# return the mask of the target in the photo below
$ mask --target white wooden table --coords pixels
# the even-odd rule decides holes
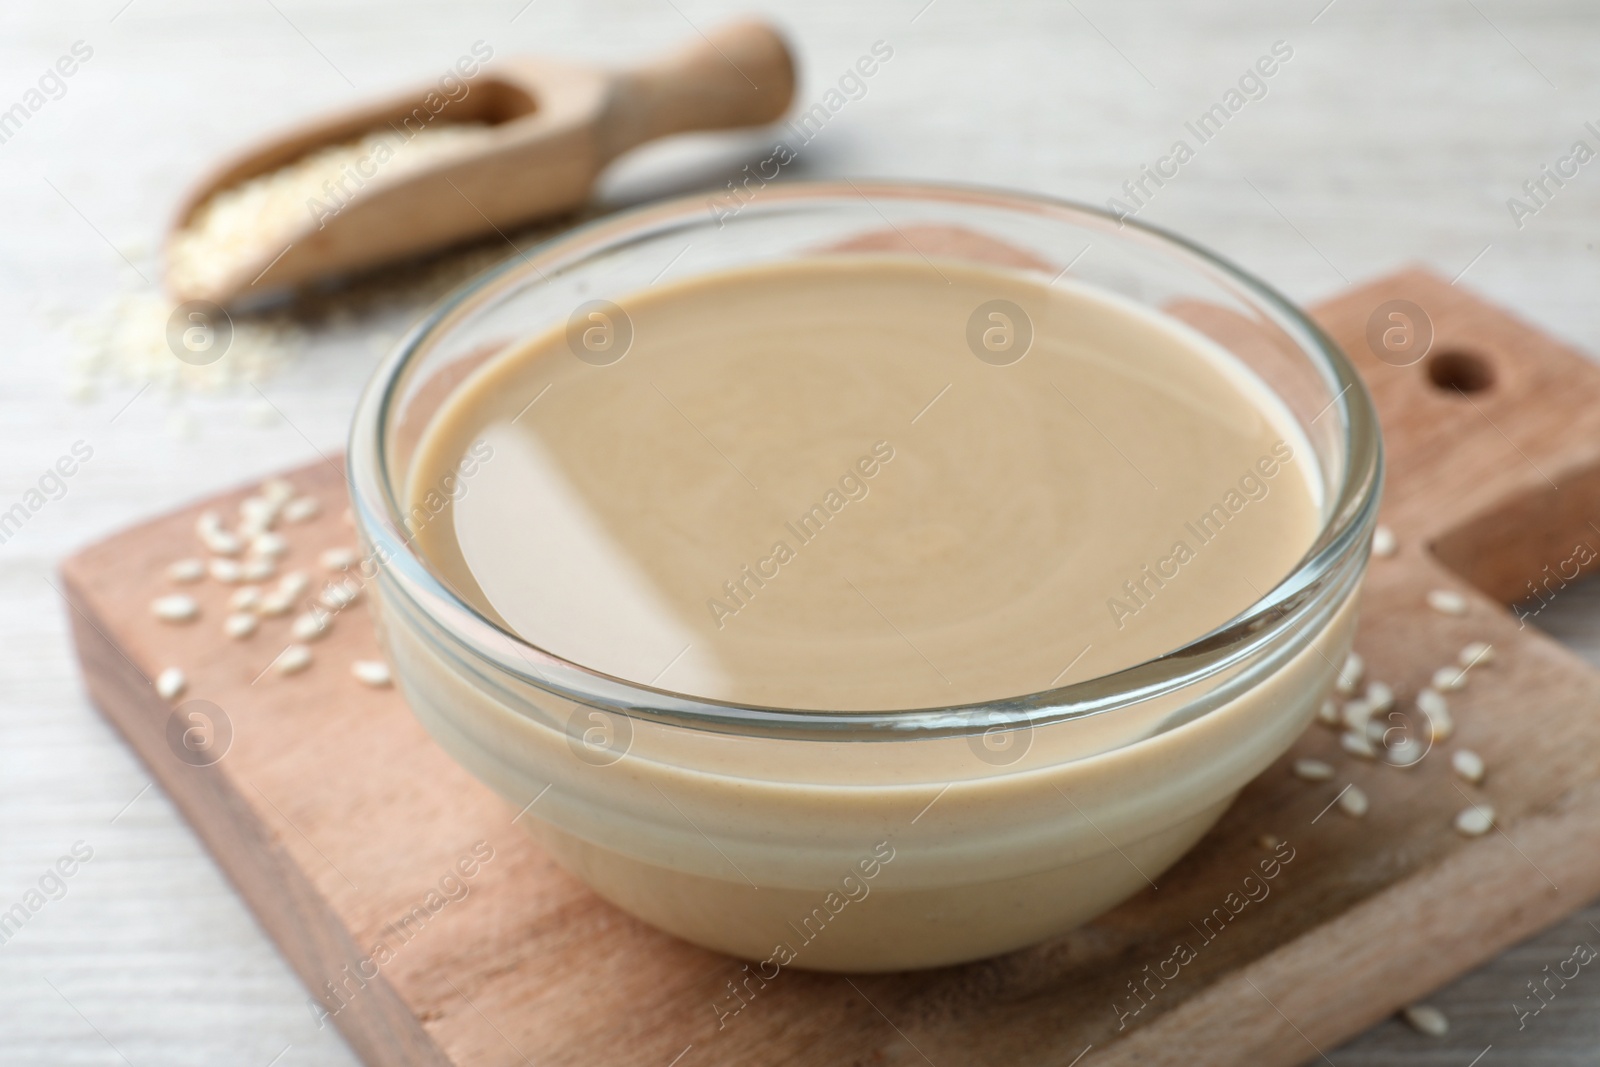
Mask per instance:
[[[341,447],[350,408],[381,347],[418,309],[415,300],[376,301],[310,324],[314,340],[300,360],[259,387],[284,417],[260,427],[244,416],[263,407],[255,391],[170,396],[134,381],[107,382],[89,403],[66,396],[73,328],[119,292],[156,277],[151,251],[183,185],[218,153],[299,116],[437,74],[480,38],[500,55],[545,51],[619,62],[688,37],[743,7],[695,0],[456,0],[448,5],[406,0],[56,0],[0,6],[0,113],[18,101],[79,40],[93,55],[0,146],[0,310],[11,339],[0,348],[0,511],[12,505],[75,440],[92,445],[94,458],[0,550],[0,909],[16,903],[76,841],[94,855],[0,952],[0,1062],[10,1065],[353,1064],[334,1032],[316,1029],[301,988],[174,810],[83,696],[68,644],[63,606],[52,587],[54,562],[69,549],[178,502]],[[904,176],[1001,184],[1104,203],[1281,39],[1294,55],[1140,214],[1216,248],[1305,302],[1413,260],[1432,265],[1593,353],[1600,353],[1599,161],[1588,164],[1518,229],[1506,201],[1600,123],[1600,11],[1588,0],[1178,2],[918,0],[760,3],[789,28],[802,56],[807,104],[879,39],[895,56],[787,170],[790,176]],[[1455,1021],[1450,1037],[1434,1041],[1389,1022],[1328,1057],[1337,1064],[1469,1064],[1549,1064],[1592,1063],[1600,1052],[1600,979],[1579,979],[1521,1033],[1511,1007],[1527,981],[1600,932],[1594,908],[1444,990],[1437,999]],[[724,181],[769,144],[767,137],[671,145],[623,163],[604,191],[612,205]],[[1547,614],[1580,646],[1600,650],[1600,596],[1573,596]]]

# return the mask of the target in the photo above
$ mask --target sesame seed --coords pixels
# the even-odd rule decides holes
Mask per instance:
[[[341,571],[348,570],[357,561],[357,554],[353,549],[341,547],[327,549],[319,555],[319,563],[325,568],[332,571]]]
[[[259,621],[256,615],[246,612],[237,612],[227,616],[223,623],[223,631],[226,636],[237,640],[247,638],[256,631]]]
[[[279,674],[288,675],[300,672],[310,666],[312,659],[311,649],[303,645],[293,644],[286,647],[273,663],[273,667]]]
[[[241,579],[251,581],[264,581],[273,577],[277,570],[275,561],[269,557],[251,557],[243,562],[240,569]]]
[[[1419,1033],[1432,1037],[1441,1037],[1447,1035],[1449,1028],[1448,1019],[1441,1010],[1430,1005],[1421,1004],[1410,1006],[1404,1009],[1401,1014],[1404,1021]]]
[[[1363,732],[1371,718],[1373,709],[1365,700],[1352,700],[1346,702],[1343,706],[1341,715],[1343,723],[1352,731]]]
[[[1429,592],[1426,597],[1426,604],[1435,611],[1445,615],[1460,616],[1466,614],[1468,607],[1468,603],[1465,597],[1457,591],[1443,589],[1436,589]]]
[[[1430,689],[1424,689],[1418,693],[1415,702],[1418,709],[1427,719],[1429,726],[1429,736],[1436,741],[1443,741],[1453,733],[1453,720],[1450,713],[1447,700],[1437,691]]]
[[[255,609],[263,616],[275,617],[286,614],[294,607],[295,599],[287,594],[280,588],[262,595]]]
[[[1335,769],[1329,764],[1317,759],[1297,759],[1293,765],[1293,772],[1295,776],[1307,781],[1325,781],[1332,778]]]
[[[260,587],[252,585],[247,585],[238,589],[229,597],[228,606],[233,612],[242,612],[255,610],[259,605],[261,598]]]
[[[1360,683],[1364,670],[1364,662],[1358,653],[1350,652],[1339,672],[1335,685],[1336,690],[1343,695],[1353,694]]]
[[[280,580],[278,588],[281,592],[292,600],[297,599],[305,594],[310,589],[310,579],[303,571],[293,571],[285,573]]]
[[[1431,685],[1434,689],[1444,692],[1455,691],[1465,687],[1467,679],[1467,672],[1460,668],[1452,666],[1444,666],[1435,671],[1431,680]]]
[[[1421,760],[1426,753],[1422,745],[1414,738],[1407,736],[1395,744],[1386,747],[1386,762],[1391,766],[1402,768],[1413,766]]]
[[[1481,782],[1485,774],[1485,764],[1481,757],[1473,751],[1468,749],[1459,749],[1452,754],[1451,760],[1452,766],[1458,776],[1470,783],[1476,784]]]
[[[206,565],[203,560],[195,558],[187,558],[175,562],[168,566],[166,573],[169,579],[179,583],[190,583],[198,581],[204,577],[206,572]]]
[[[280,534],[266,532],[260,534],[253,539],[250,545],[251,552],[259,556],[275,558],[287,553],[289,546],[288,541]]]
[[[291,500],[283,507],[282,516],[289,523],[302,523],[316,517],[320,512],[320,505],[314,497],[302,496]]]
[[[330,582],[326,584],[318,599],[321,604],[332,611],[339,611],[353,603],[360,597],[360,585],[347,580],[342,582]]]
[[[294,497],[295,491],[292,484],[282,478],[274,478],[264,481],[258,488],[258,493],[268,501],[280,507],[286,504]]]
[[[197,519],[195,528],[197,537],[208,550],[219,555],[229,556],[238,554],[244,547],[241,539],[228,531],[222,526],[221,517],[217,512],[208,510],[200,515]]]
[[[1369,804],[1367,796],[1359,787],[1352,785],[1343,792],[1338,799],[1338,806],[1348,815],[1355,818],[1359,818],[1365,815],[1369,809]]]
[[[263,496],[252,496],[242,500],[239,507],[241,526],[250,526],[257,534],[271,529],[277,518],[281,505]]]
[[[1475,837],[1485,835],[1494,825],[1495,814],[1492,808],[1487,805],[1475,805],[1459,811],[1454,821],[1455,829],[1465,836]]]
[[[1458,662],[1464,669],[1479,666],[1486,666],[1494,662],[1494,650],[1492,645],[1482,641],[1470,643],[1462,648],[1457,657]]]
[[[1394,556],[1397,550],[1397,540],[1392,530],[1386,526],[1379,525],[1374,531],[1371,544],[1372,554],[1379,557],[1386,558]]]
[[[391,683],[391,673],[387,663],[380,661],[355,661],[352,665],[352,673],[362,683],[370,687],[377,688],[388,687]]]
[[[242,539],[230,532],[220,530],[201,538],[203,545],[211,552],[220,556],[234,556],[243,551],[244,543]]]
[[[1368,684],[1364,699],[1374,713],[1386,712],[1392,709],[1395,703],[1395,696],[1391,687],[1380,681],[1373,681]]]
[[[224,584],[235,584],[243,579],[243,567],[236,561],[224,558],[211,559],[208,565],[208,570],[213,579]]]
[[[1325,725],[1337,727],[1341,724],[1341,711],[1339,703],[1330,697],[1322,702],[1317,713],[1317,719]]]
[[[325,635],[330,627],[329,617],[319,612],[307,612],[297,617],[292,625],[292,634],[297,640],[306,641],[314,641]]]
[[[199,604],[189,596],[174,594],[158,598],[152,602],[151,608],[156,617],[164,622],[183,623],[192,621],[200,615]]]
[[[187,687],[187,680],[183,671],[175,667],[169,667],[160,672],[155,682],[155,688],[159,696],[167,700],[173,699],[182,693]]]
[[[1344,751],[1351,755],[1365,759],[1375,759],[1376,752],[1371,742],[1364,732],[1347,731],[1340,736],[1340,744]]]
[[[1280,839],[1274,835],[1270,834],[1262,834],[1257,839],[1257,844],[1261,847],[1268,850],[1274,850],[1282,843]]]

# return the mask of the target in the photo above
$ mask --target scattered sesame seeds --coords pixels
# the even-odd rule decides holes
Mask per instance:
[[[1441,1037],[1447,1035],[1449,1028],[1448,1019],[1440,1009],[1430,1005],[1420,1004],[1407,1007],[1401,1012],[1401,1016],[1408,1025],[1421,1034],[1432,1037]]]
[[[167,700],[173,699],[182,693],[187,687],[187,678],[181,669],[174,667],[169,667],[160,672],[155,681],[155,688],[159,696]]]
[[[1340,735],[1340,745],[1346,753],[1364,759],[1374,759],[1376,755],[1374,746],[1364,732],[1346,731]]]
[[[1387,558],[1394,556],[1398,548],[1397,540],[1392,530],[1386,526],[1381,525],[1375,528],[1372,538],[1371,546],[1372,554],[1379,557]]]
[[[246,638],[255,632],[260,621],[257,616],[248,612],[237,612],[227,616],[223,623],[223,631],[226,636],[238,640]]]
[[[1369,809],[1369,802],[1367,796],[1358,786],[1350,785],[1339,797],[1337,803],[1341,810],[1353,818],[1359,818],[1365,815]]]
[[[1340,705],[1333,698],[1327,698],[1321,704],[1317,713],[1318,720],[1325,725],[1336,727],[1342,723]]]
[[[167,569],[166,574],[170,580],[180,583],[190,583],[198,581],[204,577],[206,572],[206,565],[203,560],[195,558],[187,558],[172,563]]]
[[[1485,765],[1482,757],[1470,749],[1459,749],[1452,754],[1451,761],[1452,766],[1459,777],[1472,784],[1479,784],[1485,776]]]
[[[1293,772],[1297,778],[1308,781],[1325,781],[1333,778],[1334,768],[1329,764],[1317,759],[1297,759],[1293,765]]]
[[[175,594],[157,598],[152,603],[151,608],[156,617],[162,621],[173,623],[183,623],[192,621],[200,615],[199,605],[192,597]]]
[[[1429,592],[1426,597],[1426,604],[1435,611],[1445,615],[1460,616],[1466,614],[1468,607],[1468,603],[1465,597],[1457,591],[1443,589],[1436,589]]]
[[[1343,695],[1349,695],[1354,693],[1359,685],[1364,671],[1364,662],[1359,654],[1352,651],[1348,656],[1338,675],[1335,685],[1336,690]]]
[[[330,627],[329,617],[319,612],[307,612],[297,617],[294,621],[291,632],[296,639],[302,641],[314,641],[325,635]]]
[[[1495,814],[1493,808],[1482,803],[1464,809],[1457,814],[1454,821],[1455,829],[1464,836],[1475,837],[1485,835],[1494,826]]]
[[[213,579],[224,584],[234,584],[240,582],[243,577],[243,567],[236,561],[225,558],[217,558],[211,560],[208,565],[208,571]]]
[[[353,675],[363,684],[375,688],[388,687],[391,683],[391,673],[387,663],[380,661],[355,661],[351,667]]]
[[[1431,681],[1432,688],[1444,692],[1460,690],[1465,687],[1467,680],[1467,673],[1464,669],[1453,666],[1444,666],[1434,672]]]
[[[1395,696],[1391,687],[1380,681],[1371,681],[1366,688],[1365,701],[1370,707],[1373,713],[1382,713],[1391,710],[1395,703]]]
[[[357,553],[352,549],[344,547],[336,547],[324,551],[319,557],[319,564],[330,571],[346,571],[357,562]]]
[[[295,674],[307,668],[312,663],[312,652],[308,647],[298,644],[293,644],[286,647],[274,661],[272,665],[276,672],[283,675]]]
[[[1485,642],[1471,642],[1462,648],[1458,654],[1457,661],[1464,669],[1493,664],[1495,658],[1493,646]]]
[[[283,507],[282,516],[285,521],[292,523],[302,523],[316,517],[320,512],[320,504],[314,497],[303,496],[292,499]]]

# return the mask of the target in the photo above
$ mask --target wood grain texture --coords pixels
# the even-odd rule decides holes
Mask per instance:
[[[941,1064],[1062,1064],[1092,1045],[1096,1064],[1294,1064],[1336,1044],[1579,907],[1600,891],[1600,857],[1585,845],[1599,835],[1600,675],[1466,585],[1430,548],[1472,539],[1472,531],[1519,529],[1545,547],[1549,527],[1505,518],[1508,508],[1538,520],[1593,508],[1599,433],[1542,434],[1554,409],[1565,427],[1600,431],[1600,372],[1552,340],[1419,270],[1363,287],[1317,311],[1370,381],[1388,440],[1397,557],[1373,562],[1356,646],[1405,703],[1470,640],[1491,640],[1499,654],[1452,698],[1457,731],[1413,767],[1398,768],[1343,756],[1334,733],[1317,726],[1244,793],[1211,834],[1151,889],[1068,937],[983,963],[908,975],[844,978],[790,972],[752,990],[746,1008],[720,1022],[716,1008],[742,965],[670,939],[615,911],[557,869],[513,824],[520,816],[435,748],[393,692],[361,689],[345,666],[377,654],[364,601],[341,613],[308,672],[283,678],[268,669],[288,630],[280,619],[246,642],[227,644],[214,633],[228,590],[207,582],[199,624],[149,625],[148,601],[168,589],[162,569],[192,538],[194,507],[106,540],[67,561],[63,570],[91,694],[172,795],[356,1050],[372,1064],[516,1064],[536,1048],[543,1063],[662,1064],[692,1045],[698,1063],[889,1063],[915,1049]],[[193,767],[173,755],[166,720],[175,713],[146,681],[171,662],[190,671],[192,696],[215,702],[233,725],[233,745],[215,766]],[[1435,348],[1420,364],[1393,368],[1368,351],[1364,335],[1375,308],[1396,298],[1414,302],[1432,323]],[[290,475],[325,504],[315,523],[289,529],[294,567],[349,539],[338,469],[323,462]],[[1471,358],[1493,369],[1495,385],[1472,395],[1438,387],[1433,366]],[[1270,832],[1294,850],[1257,902],[1236,904],[1268,853],[1257,840]],[[1451,827],[1455,813],[1473,802],[1492,803],[1500,830],[1467,840]],[[1462,745],[1481,753],[1492,770],[1481,789],[1452,777],[1447,753]],[[1295,756],[1319,756],[1338,766],[1334,781],[1308,785],[1287,771]],[[1425,594],[1441,587],[1469,592],[1470,610],[1457,619],[1427,609]],[[1357,821],[1328,806],[1351,783],[1371,797],[1371,813]],[[474,849],[493,856],[460,881],[459,901],[436,889]],[[234,509],[243,490],[205,505]],[[1181,942],[1194,958],[1167,964]]]

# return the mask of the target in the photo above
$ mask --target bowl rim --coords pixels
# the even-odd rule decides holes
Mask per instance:
[[[1291,300],[1224,257],[1175,232],[1085,203],[1024,191],[966,183],[848,180],[771,182],[740,210],[761,213],[831,201],[907,200],[973,204],[1065,219],[1161,248],[1253,298],[1255,307],[1295,342],[1335,396],[1310,422],[1334,408],[1342,414],[1343,475],[1313,544],[1289,573],[1248,607],[1215,628],[1161,655],[1115,672],[1029,693],[949,706],[860,711],[770,707],[701,697],[607,675],[532,644],[488,618],[448,587],[412,549],[389,473],[389,419],[412,362],[440,335],[485,303],[549,269],[642,239],[712,225],[703,195],[689,195],[646,204],[581,224],[525,250],[516,252],[457,288],[436,304],[377,366],[358,401],[349,437],[346,477],[358,530],[386,583],[432,622],[479,677],[485,665],[574,703],[634,718],[693,729],[798,739],[853,740],[906,739],[911,736],[968,736],[1000,729],[1030,728],[1106,712],[1164,695],[1228,671],[1317,611],[1334,585],[1347,592],[1364,569],[1384,476],[1384,451],[1375,408],[1362,378],[1339,346]],[[1301,629],[1302,644],[1315,638]]]

